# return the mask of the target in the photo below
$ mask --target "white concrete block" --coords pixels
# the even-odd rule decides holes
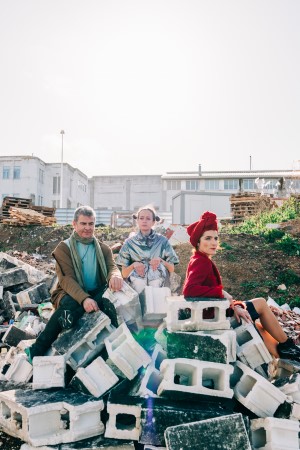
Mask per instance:
[[[145,445],[144,448],[144,450],[167,450],[167,448],[165,447],[158,447],[150,445]]]
[[[251,420],[251,436],[252,448],[256,450],[298,450],[299,448],[298,440],[299,426],[299,422],[291,420],[268,417],[264,419],[257,419]]]
[[[264,342],[256,329],[253,324],[247,323],[242,320],[242,324],[234,328],[236,334],[237,346],[237,356],[242,362],[250,367],[250,368],[255,369],[265,363],[267,364],[272,361],[272,357],[264,343]]]
[[[167,348],[167,329],[165,319],[164,319],[160,325],[158,327],[155,333],[154,337],[157,343],[161,345],[161,346],[166,352]]]
[[[118,325],[120,325],[124,322],[129,325],[136,323],[139,327],[142,320],[142,315],[140,302],[138,293],[130,286],[124,281],[121,291],[113,291],[109,288],[104,292],[103,297],[107,299],[112,303],[114,307],[116,312]]]
[[[217,299],[210,299],[206,301],[186,301],[183,296],[175,296],[173,297],[167,297],[167,312],[166,323],[168,331],[186,331],[219,330],[225,330],[230,328],[230,322],[226,317],[226,311],[229,306],[229,301]],[[207,308],[214,308],[214,317],[210,319],[203,319],[203,311]],[[185,318],[181,319],[180,318],[183,312]]]
[[[82,391],[87,392],[95,397],[100,397],[118,382],[118,378],[112,370],[105,362],[101,357],[97,357],[91,364],[84,368],[79,368],[76,373],[71,382],[71,387]]]
[[[149,354],[141,347],[133,337],[125,324],[123,324],[119,327],[104,340],[107,351],[110,358],[113,362],[124,374],[130,380],[134,378],[137,374],[138,369],[141,367],[146,367],[151,361]]]
[[[167,355],[163,348],[158,344],[155,347],[153,352],[151,356],[151,364],[147,367],[137,394],[143,397],[149,396],[150,397],[157,397],[157,391],[158,387],[162,381],[163,377],[159,370],[161,364],[164,359],[167,359]]]
[[[166,316],[167,312],[167,305],[166,298],[171,296],[171,291],[169,287],[161,287],[145,286],[144,290],[140,294],[140,299],[142,308],[143,320],[160,320]]]
[[[66,361],[73,369],[75,371],[80,367],[84,367],[94,360],[104,348],[104,339],[112,333],[114,329],[110,324],[111,322],[108,316],[106,316],[103,312],[99,311],[92,314],[85,314],[72,329],[60,334],[57,340],[53,344],[47,356],[59,355],[63,355]]]
[[[5,379],[16,383],[25,383],[29,382],[32,376],[33,370],[32,366],[27,360],[25,355],[19,354],[15,356],[15,357],[5,374]]]
[[[300,404],[296,403],[293,403],[291,412],[290,419],[300,421]]]
[[[61,443],[72,442],[100,434],[104,433],[104,426],[101,420],[100,414],[104,407],[103,401],[94,399],[92,397],[67,389],[55,391],[43,391],[21,390],[17,390],[0,392],[0,426],[3,431],[24,441],[29,444],[37,447],[41,446],[54,445]]]
[[[65,376],[66,364],[65,360],[63,356],[43,356],[39,357],[33,357],[33,378],[32,389],[45,389],[61,387],[65,387]]]
[[[278,407],[287,399],[286,395],[259,374],[244,364],[238,361],[235,366],[234,374],[232,380],[234,387],[234,397],[247,408],[253,412],[259,417],[269,417],[273,416]]]
[[[109,438],[122,439],[132,439],[138,442],[141,430],[141,406],[137,405],[133,405],[115,404],[108,402],[107,405],[107,411],[109,414],[109,418],[106,424],[105,437]],[[126,419],[124,425],[124,421],[122,421],[122,415]]]
[[[230,376],[233,372],[233,367],[230,365],[183,358],[167,359],[161,363],[160,370],[163,376],[163,380],[158,388],[158,395],[161,395],[167,391],[177,391],[219,397],[232,398],[234,392],[230,387]],[[175,383],[176,378],[179,381]]]
[[[292,397],[293,401],[297,403],[300,403],[300,374],[295,374],[290,377],[290,378],[288,382],[282,386],[278,386],[278,387],[282,392],[288,396]]]
[[[0,261],[5,260],[12,264],[16,267],[19,267],[23,269],[26,273],[28,278],[28,282],[33,285],[42,282],[46,281],[51,277],[43,271],[37,269],[29,264],[26,263],[22,261],[17,258],[7,254],[8,253],[0,252]]]

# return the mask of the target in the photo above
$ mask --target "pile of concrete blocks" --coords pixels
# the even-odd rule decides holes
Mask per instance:
[[[45,356],[35,357],[31,366],[23,350],[32,342],[32,336],[15,335],[6,341],[6,351],[0,358],[0,428],[5,432],[24,441],[21,450],[119,449],[158,450],[208,450],[225,449],[235,450],[268,449],[293,450],[299,448],[300,392],[300,364],[272,358],[253,325],[235,321],[227,317],[228,301],[217,299],[186,299],[181,296],[166,297],[164,319],[155,317],[155,328],[143,328],[134,315],[139,313],[135,294],[128,289],[119,298],[107,292],[106,310],[84,315],[73,328],[60,334]],[[211,313],[208,320],[206,313],[208,308]]]

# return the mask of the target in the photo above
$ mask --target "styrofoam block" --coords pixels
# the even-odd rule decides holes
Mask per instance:
[[[151,362],[151,358],[147,352],[141,347],[133,337],[125,324],[123,324],[119,327],[104,340],[107,351],[110,358],[113,362],[125,375],[130,380],[134,378],[137,374],[138,369],[141,367],[145,367]]]
[[[104,426],[101,420],[100,412],[103,410],[104,405],[102,400],[97,400],[92,397],[68,389],[52,391],[24,390],[17,390],[0,392],[0,425],[3,431],[11,435],[19,438],[27,443],[37,447],[45,445],[55,445],[60,443],[71,442],[104,433]]]
[[[223,330],[230,328],[230,322],[226,317],[226,311],[229,306],[229,301],[217,299],[209,299],[206,301],[186,301],[183,296],[176,296],[171,297],[167,297],[167,312],[166,323],[168,331],[191,331],[214,330],[216,329]],[[207,308],[214,308],[214,317],[211,319],[203,319],[203,311]],[[184,312],[187,318],[180,319],[181,312]]]
[[[116,319],[117,323],[116,326],[120,325],[124,322],[129,325],[135,323],[139,326],[142,319],[142,315],[140,302],[138,293],[130,286],[125,282],[123,283],[122,289],[118,291],[113,291],[109,288],[104,292],[103,297],[107,299],[111,302],[115,309]]]
[[[227,364],[236,361],[236,333],[232,330],[207,330],[205,331],[187,332],[183,331],[173,332],[167,332],[167,352],[169,358],[182,358],[184,357]]]
[[[158,388],[158,396],[168,391],[178,391],[204,395],[208,395],[214,397],[219,397],[232,398],[234,392],[230,387],[230,376],[233,372],[233,367],[228,364],[223,364],[184,358],[179,358],[175,359],[166,359],[161,363],[160,370],[163,376],[163,380]],[[173,382],[177,377],[180,384]]]
[[[232,381],[234,385],[234,397],[247,408],[261,418],[273,416],[279,405],[285,402],[288,397],[267,380],[246,365],[238,361],[235,366],[234,374],[232,378]]]
[[[298,440],[299,426],[299,421],[269,417],[268,417],[264,419],[263,418],[251,420],[251,438],[253,449],[258,450],[298,450],[299,448]]]
[[[33,371],[32,369],[32,365],[29,363],[24,355],[18,354],[20,355],[16,355],[13,361],[5,374],[5,379],[17,383],[26,383],[31,379]]]
[[[109,414],[109,418],[106,424],[105,437],[119,439],[127,439],[138,440],[140,435],[141,429],[140,421],[141,413],[141,406],[137,405],[130,405],[118,404],[107,402],[107,411]],[[121,415],[127,417],[126,424],[122,423],[122,419]],[[132,419],[129,421],[128,419]]]
[[[71,386],[75,389],[86,391],[95,397],[100,397],[118,382],[118,378],[112,370],[105,362],[101,357],[98,357],[90,364],[85,368],[79,368],[76,373],[71,382]]]
[[[104,348],[104,339],[112,333],[114,329],[110,324],[110,319],[103,312],[99,311],[91,314],[86,313],[83,316],[73,328],[59,335],[48,353],[48,356],[59,355],[63,355],[67,363],[76,371],[79,367],[83,367],[89,364]]]
[[[234,328],[236,334],[237,344],[237,355],[240,360],[245,364],[254,369],[261,365],[265,363],[267,364],[272,361],[272,357],[258,332],[252,323],[247,323],[242,320],[242,324]]]
[[[165,317],[167,313],[167,305],[166,298],[171,296],[171,291],[169,287],[161,287],[145,286],[144,290],[140,293],[140,299],[142,308],[143,318],[145,320],[159,320]]]
[[[33,378],[32,389],[46,389],[58,387],[65,387],[65,376],[66,364],[65,360],[63,356],[42,356],[38,357],[33,357]]]

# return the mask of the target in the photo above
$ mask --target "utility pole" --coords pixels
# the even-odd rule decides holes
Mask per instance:
[[[252,158],[250,154],[250,172],[252,169]]]
[[[64,207],[63,206],[63,146],[64,134],[65,134],[64,130],[61,130],[60,133],[62,137],[61,150],[61,166],[60,183],[60,208]]]

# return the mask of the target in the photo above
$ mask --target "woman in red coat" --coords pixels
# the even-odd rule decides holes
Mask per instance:
[[[195,249],[187,268],[186,277],[183,289],[183,294],[185,298],[194,297],[224,298],[230,301],[230,308],[238,322],[241,318],[250,323],[255,322],[258,318],[260,323],[256,324],[271,354],[277,357],[296,360],[300,362],[300,349],[285,333],[264,298],[257,298],[244,302],[234,300],[232,296],[223,289],[220,275],[218,270],[212,259],[216,252],[218,247],[218,228],[216,215],[210,212],[205,212],[200,219],[200,220],[190,225],[187,229],[191,243]]]

